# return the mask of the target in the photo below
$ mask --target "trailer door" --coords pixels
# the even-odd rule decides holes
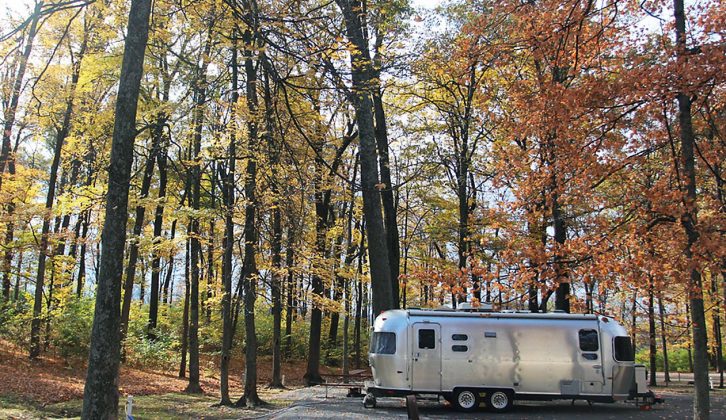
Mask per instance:
[[[440,325],[435,323],[414,323],[413,328],[412,369],[412,390],[417,391],[440,391],[441,387],[441,336]]]
[[[579,363],[583,370],[582,383],[582,392],[586,394],[598,393],[602,392],[604,383],[603,370],[602,350],[600,345],[599,332],[597,329],[581,329],[578,331],[579,345]]]

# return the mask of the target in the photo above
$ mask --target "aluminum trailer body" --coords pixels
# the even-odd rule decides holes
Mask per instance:
[[[600,315],[585,315],[558,313],[472,312],[410,309],[386,311],[377,317],[372,330],[369,359],[374,381],[368,388],[367,403],[374,402],[376,396],[404,396],[412,394],[434,394],[442,396],[461,410],[473,410],[478,407],[483,394],[488,406],[497,412],[510,408],[513,400],[580,399],[599,402],[608,402],[653,396],[645,387],[645,368],[634,363],[632,344],[626,330],[612,318]]]

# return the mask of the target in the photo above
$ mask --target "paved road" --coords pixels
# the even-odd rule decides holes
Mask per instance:
[[[460,413],[443,404],[425,401],[419,401],[419,412],[421,419],[471,419],[492,418],[505,420],[516,419],[530,419],[545,420],[585,418],[589,420],[622,419],[683,419],[692,418],[692,396],[688,394],[661,394],[666,400],[665,404],[656,405],[649,411],[642,411],[631,403],[599,404],[588,405],[585,401],[576,401],[574,405],[569,401],[541,402],[525,402],[517,403],[512,411],[500,415],[489,412],[484,408],[475,413]],[[346,398],[344,389],[330,389],[326,400],[324,390],[317,387],[294,391],[297,402],[286,409],[261,417],[267,419],[315,419],[338,420],[371,419],[407,419],[407,413],[404,400],[399,398],[384,399],[379,397],[376,409],[367,409],[363,407],[361,398]],[[722,392],[712,394],[712,419],[726,419],[726,395]]]

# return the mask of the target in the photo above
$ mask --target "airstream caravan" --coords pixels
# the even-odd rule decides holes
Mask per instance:
[[[369,356],[374,381],[368,383],[364,405],[375,406],[377,397],[389,396],[430,395],[443,397],[461,411],[475,411],[483,401],[493,411],[507,411],[515,400],[581,399],[593,402],[612,402],[629,399],[653,403],[655,398],[645,385],[645,367],[635,364],[631,341],[625,329],[612,318],[607,316],[557,313],[445,311],[412,309],[386,311],[378,316],[373,325]]]

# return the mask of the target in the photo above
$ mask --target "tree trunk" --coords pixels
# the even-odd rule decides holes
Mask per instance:
[[[167,177],[167,157],[168,145],[164,135],[164,130],[167,123],[168,117],[165,112],[160,112],[157,116],[153,130],[153,136],[158,138],[160,146],[157,156],[157,162],[159,173],[159,180],[158,203],[155,209],[154,228],[154,246],[152,252],[152,265],[149,315],[147,329],[147,337],[151,340],[156,339],[156,334],[155,330],[158,322],[158,313],[160,289],[160,285],[161,255],[158,247],[162,239],[163,217],[166,197]]]
[[[236,140],[237,118],[236,109],[239,98],[238,81],[238,53],[237,49],[238,31],[236,26],[232,33],[231,87],[230,110],[230,131],[228,153],[228,161],[222,189],[225,215],[225,228],[223,240],[222,279],[223,294],[222,301],[222,318],[223,326],[220,368],[220,392],[221,396],[220,405],[231,406],[232,402],[229,393],[229,368],[234,331],[232,308],[232,298],[233,250],[235,241],[234,230],[235,181],[236,163]]]
[[[693,262],[693,248],[698,239],[697,216],[698,211],[696,189],[695,159],[694,155],[695,143],[695,136],[692,125],[691,108],[691,99],[688,93],[680,91],[677,96],[680,133],[682,170],[684,186],[684,212],[681,216],[681,222],[687,237],[687,243],[684,249],[684,255],[689,263]],[[705,317],[701,274],[694,265],[690,268],[689,289],[689,295],[692,323],[694,362],[694,373],[695,391],[693,416],[695,420],[704,420],[710,417],[707,339],[706,321]],[[674,9],[677,55],[679,65],[685,70],[688,64],[686,38],[686,20],[683,0],[674,0]]]
[[[345,311],[343,323],[343,344],[342,371],[343,375],[349,375],[350,366],[349,337],[350,311],[351,311],[350,279],[345,279],[345,302],[344,309]],[[347,379],[345,381],[347,384]]]
[[[716,343],[717,349],[716,353],[717,359],[717,369],[719,373],[719,388],[724,389],[724,370],[723,341],[723,325],[721,321],[721,312],[722,308],[726,308],[726,272],[722,270],[721,273],[722,283],[724,287],[723,292],[719,298],[718,286],[715,281],[716,276],[712,277],[713,296],[717,298],[717,302],[719,303],[714,310],[714,335],[716,339]]]
[[[562,262],[561,250],[557,249],[554,259],[556,278],[555,305],[555,309],[570,313],[570,288],[569,277]],[[566,228],[564,219],[559,202],[558,193],[552,192],[552,212],[554,228],[554,238],[559,248],[564,246],[566,239]]]
[[[254,407],[262,403],[257,391],[257,339],[255,327],[255,318],[256,284],[258,275],[256,263],[257,235],[256,224],[256,213],[258,204],[256,190],[258,139],[257,115],[258,109],[257,82],[258,82],[256,64],[253,58],[257,44],[258,17],[256,9],[247,11],[246,20],[248,27],[243,34],[244,46],[244,64],[246,79],[246,101],[250,116],[247,122],[249,158],[247,164],[245,176],[245,196],[246,200],[245,211],[244,242],[245,241],[242,281],[244,285],[245,360],[244,392],[235,405]]]
[[[389,156],[389,144],[386,121],[381,89],[379,85],[373,91],[372,99],[374,108],[375,128],[375,134],[380,172],[381,182],[384,186],[381,192],[381,197],[383,206],[384,222],[388,252],[388,257],[391,275],[391,282],[393,309],[398,309],[400,305],[399,276],[400,272],[400,247],[397,220],[397,212],[395,206]]]
[[[12,219],[9,219],[7,223],[6,229],[5,244],[6,248],[3,259],[2,272],[3,277],[2,282],[2,293],[3,297],[6,301],[10,301],[11,279],[11,269],[13,257],[13,245],[12,243],[14,239],[14,223]],[[7,205],[6,209],[8,216],[13,217],[15,207],[12,201]],[[8,166],[13,166],[12,164]]]
[[[187,358],[188,348],[189,326],[190,288],[191,281],[190,280],[190,270],[191,247],[190,245],[191,241],[188,237],[186,241],[185,266],[185,273],[184,277],[185,283],[185,292],[184,299],[182,335],[181,340],[181,359],[178,377],[181,378],[186,378]]]
[[[324,296],[324,280],[318,272],[313,272],[312,277],[312,291],[313,295],[307,361],[307,369],[303,378],[305,385],[309,386],[322,383],[323,379],[320,374],[322,319],[321,301]],[[319,259],[325,259],[327,247],[326,242],[329,214],[329,203],[325,200],[328,191],[325,191],[327,183],[322,174],[324,165],[319,149],[315,154],[314,170],[315,174],[315,191],[314,195],[315,203],[315,251]]]
[[[82,294],[85,283],[86,275],[86,255],[87,247],[86,240],[88,232],[89,222],[90,224],[91,209],[86,209],[81,217],[83,217],[81,235],[81,241],[82,241],[79,253],[79,264],[77,278],[76,296],[80,298]]]
[[[162,289],[162,301],[166,304],[171,305],[172,301],[173,287],[173,274],[174,270],[175,254],[173,250],[171,250],[168,255],[168,262]],[[170,237],[170,241],[173,241],[175,238],[175,234],[177,222],[175,218],[172,222]],[[171,293],[169,293],[169,289],[171,289]]]
[[[92,330],[82,414],[82,419],[109,419],[118,417],[118,373],[120,353],[119,337],[120,317],[120,288],[123,271],[123,255],[126,236],[126,224],[128,216],[128,192],[135,134],[135,122],[149,23],[151,0],[132,0],[116,105],[111,155],[109,167],[109,181],[106,205],[106,213],[102,236],[103,251],[101,257],[93,325]]]
[[[213,219],[209,221],[209,225],[207,249],[207,265],[206,288],[206,300],[203,305],[205,312],[205,325],[209,325],[211,323],[212,311],[212,299],[214,295],[215,284],[216,282],[214,262],[215,232],[215,220]],[[211,184],[211,208],[215,209],[215,194],[214,181]],[[215,173],[216,169],[214,163],[212,163],[211,173]]]
[[[360,252],[358,256],[357,273],[356,307],[354,323],[354,345],[355,365],[356,369],[361,369],[361,349],[362,345],[361,340],[362,319],[364,314],[363,307],[364,298],[363,297],[364,290],[362,277],[363,275],[363,262],[365,257],[364,252]],[[361,232],[360,246],[365,248],[365,231],[361,225]]]
[[[190,226],[191,242],[191,268],[189,326],[189,382],[184,392],[189,393],[201,393],[202,391],[199,381],[199,305],[200,265],[202,254],[200,221],[196,214],[191,220]],[[204,111],[204,106],[206,101],[207,81],[207,71],[211,50],[214,19],[210,17],[210,22],[207,31],[207,38],[202,56],[202,61],[194,85],[195,98],[194,119],[194,130],[192,142],[192,165],[189,171],[191,182],[191,206],[195,213],[200,209],[201,179],[202,165],[201,146]]]
[[[5,245],[6,248],[2,263],[3,279],[3,295],[6,301],[10,301],[11,273],[12,263],[14,255],[15,247],[12,243],[14,239],[14,225],[13,216],[15,212],[15,203],[11,200],[6,207],[6,216],[8,220],[6,228]],[[12,154],[8,158],[8,171],[11,177],[14,177],[16,173],[15,158],[21,137],[19,132],[16,138],[16,142]],[[18,262],[15,291],[13,300],[17,302],[18,296],[18,285],[20,276],[20,262]],[[3,174],[0,174],[1,179]]]
[[[352,102],[354,107],[359,131],[362,187],[363,195],[363,208],[369,246],[368,247],[371,278],[373,315],[377,315],[384,311],[394,307],[391,275],[386,234],[382,213],[374,124],[370,88],[373,75],[369,50],[363,27],[364,17],[363,8],[358,7],[356,0],[335,0],[343,14],[348,40],[356,51],[351,57]]]
[[[650,358],[650,371],[648,379],[649,379],[648,386],[657,386],[655,376],[657,371],[656,364],[656,360],[657,344],[655,338],[655,290],[654,292],[655,286],[653,278],[652,276],[649,280],[648,291],[648,351]]]
[[[265,136],[267,143],[271,176],[270,190],[273,197],[272,202],[272,218],[271,259],[272,267],[271,274],[272,278],[271,285],[273,320],[273,336],[272,351],[273,355],[272,366],[272,376],[269,387],[282,388],[281,355],[282,289],[282,235],[280,189],[278,183],[278,167],[280,159],[279,153],[282,147],[275,142],[274,106],[269,74],[265,70],[264,87],[265,118],[266,128]]]
[[[18,258],[18,263],[17,267],[18,271],[18,274],[15,279],[14,294],[13,301],[17,302],[19,298],[20,287],[20,283],[21,277],[19,273],[22,272],[23,258],[23,252],[22,249],[19,253]]]
[[[202,304],[205,314],[205,325],[211,324],[212,308],[212,299],[214,295],[215,283],[216,283],[214,262],[215,238],[215,232],[216,222],[214,218],[209,221],[209,225],[207,245],[207,257],[206,292],[201,295],[206,298]],[[210,203],[209,208],[214,211],[216,208],[216,183],[210,180]],[[210,178],[214,179],[217,172],[217,166],[215,160],[210,163]]]
[[[288,225],[287,232],[286,259],[287,279],[286,309],[285,328],[285,355],[288,360],[292,358],[292,322],[296,312],[294,297],[296,292],[295,283],[295,274],[293,269],[294,263],[294,251],[293,247],[294,241],[294,229]]]
[[[631,316],[631,335],[633,347],[634,354],[637,354],[637,345],[636,347],[637,331],[637,289],[633,293],[633,298]]]
[[[667,346],[665,318],[665,311],[663,303],[662,297],[659,293],[658,301],[659,307],[659,312],[661,332],[661,338],[663,351],[664,371],[664,380],[667,387],[670,381],[670,377],[669,370],[670,372]]]

